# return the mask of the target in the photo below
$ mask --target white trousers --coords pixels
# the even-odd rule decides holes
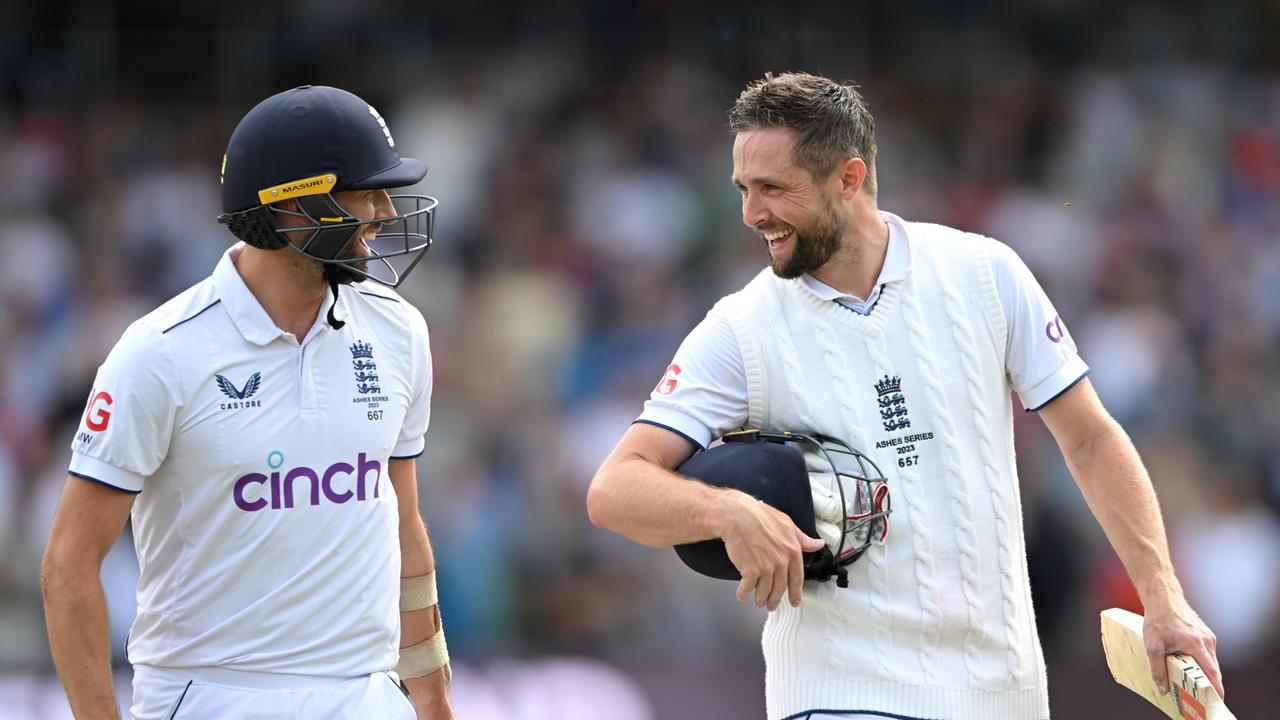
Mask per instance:
[[[351,678],[332,678],[278,675],[202,668],[173,670],[135,666],[131,712],[134,720],[335,720],[374,718],[392,720],[416,720],[417,716],[410,701],[393,676],[385,672]]]

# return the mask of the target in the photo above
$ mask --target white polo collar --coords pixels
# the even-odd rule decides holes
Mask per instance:
[[[887,283],[903,281],[910,275],[913,263],[913,249],[911,239],[901,218],[889,212],[878,211],[890,229],[885,259],[878,278],[870,297],[863,299],[833,288],[807,273],[800,278],[809,289],[822,299],[860,306],[867,304],[873,304],[878,297],[881,288]]]
[[[229,317],[246,340],[260,346],[264,346],[289,333],[276,325],[244,282],[235,266],[233,258],[237,257],[244,247],[244,243],[236,243],[223,254],[213,273],[213,279],[215,290]],[[334,305],[333,295],[327,292],[315,322],[328,329],[326,320],[329,309]],[[334,315],[340,320],[346,320],[348,313],[344,302],[339,301]],[[299,343],[305,339],[299,338]]]

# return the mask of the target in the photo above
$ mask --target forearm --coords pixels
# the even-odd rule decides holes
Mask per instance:
[[[445,713],[449,710],[447,669],[441,668],[424,676],[403,679],[406,688],[419,709],[424,711],[423,718],[448,717]],[[402,631],[401,648],[410,647],[426,640],[442,629],[437,605],[426,609],[413,612],[401,613]]]
[[[401,556],[401,578],[413,578],[433,573],[435,569],[434,559],[424,522],[415,511],[410,517],[402,518],[400,534]],[[401,629],[401,648],[411,647],[422,642],[439,630],[440,624],[438,606],[433,604],[427,608],[400,613]]]
[[[732,503],[750,499],[744,493],[710,486],[697,480],[677,475],[639,457],[609,459],[600,469],[592,483],[588,499],[590,518],[598,526],[619,533],[639,543],[654,547],[664,547],[721,537],[725,529],[723,520],[725,513],[732,512]]]
[[[1134,446],[1122,428],[1112,420],[1104,431],[1064,454],[1067,463],[1088,504],[1135,585],[1145,606],[1161,601],[1173,594],[1181,596],[1182,590],[1172,567],[1166,533],[1157,499],[1149,477]]]
[[[402,569],[402,578],[415,578],[435,572],[434,558],[425,525],[420,516],[415,511],[411,517],[402,517],[400,537]],[[447,669],[442,668],[423,676],[402,679],[420,714],[427,718],[450,717],[447,689],[448,684]],[[423,609],[400,612],[401,638],[400,646],[402,650],[422,643],[443,630],[437,603]]]
[[[1215,652],[1216,638],[1187,602],[1172,567],[1166,534],[1157,499],[1148,475],[1128,435],[1103,408],[1087,378],[1067,390],[1041,411],[1041,417],[1053,434],[1084,497],[1137,588],[1144,610],[1143,637],[1150,667],[1161,692],[1168,691],[1164,657],[1171,652],[1186,652],[1197,660],[1220,695],[1224,692]]]
[[[96,719],[119,720],[118,704],[112,687],[110,665],[110,638],[106,604],[103,588],[96,572],[74,572],[46,569],[42,572],[45,618],[53,658],[65,689],[72,712],[77,720]]]

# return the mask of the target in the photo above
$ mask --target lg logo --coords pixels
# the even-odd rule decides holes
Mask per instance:
[[[678,364],[672,364],[667,369],[663,378],[655,389],[656,393],[662,395],[669,395],[673,393],[677,385],[677,377],[683,372]]]
[[[113,402],[111,395],[105,391],[98,391],[92,395],[86,407],[85,424],[88,429],[99,433],[108,427],[111,414],[106,408],[110,407]]]

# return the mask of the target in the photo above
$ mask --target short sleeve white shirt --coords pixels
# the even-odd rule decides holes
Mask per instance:
[[[686,337],[636,422],[658,425],[679,434],[702,449],[728,431],[742,427],[748,416],[748,392],[746,372],[738,342],[726,317],[714,308]],[[1000,304],[1008,328],[1005,365],[1010,384],[1028,411],[1038,411],[1090,372],[1080,356],[1065,324],[1030,271],[1010,247],[997,242],[990,259]],[[801,278],[818,296],[861,314],[873,313],[884,286],[909,278],[915,249],[900,217],[882,211],[890,233],[882,270],[870,296],[866,300],[839,291],[806,274]]]
[[[420,313],[385,286],[344,285],[333,313],[346,324],[336,331],[325,322],[332,296],[302,341],[276,327],[239,276],[232,259],[243,249],[239,244],[225,254],[210,277],[131,325],[100,368],[72,448],[71,474],[138,495],[131,514],[140,569],[137,616],[127,649],[132,663],[165,668],[223,667],[258,672],[346,677],[384,670],[395,665],[399,640],[398,594],[400,561],[397,505],[388,470],[390,460],[416,457],[424,448],[431,392],[431,361],[426,324]]]

